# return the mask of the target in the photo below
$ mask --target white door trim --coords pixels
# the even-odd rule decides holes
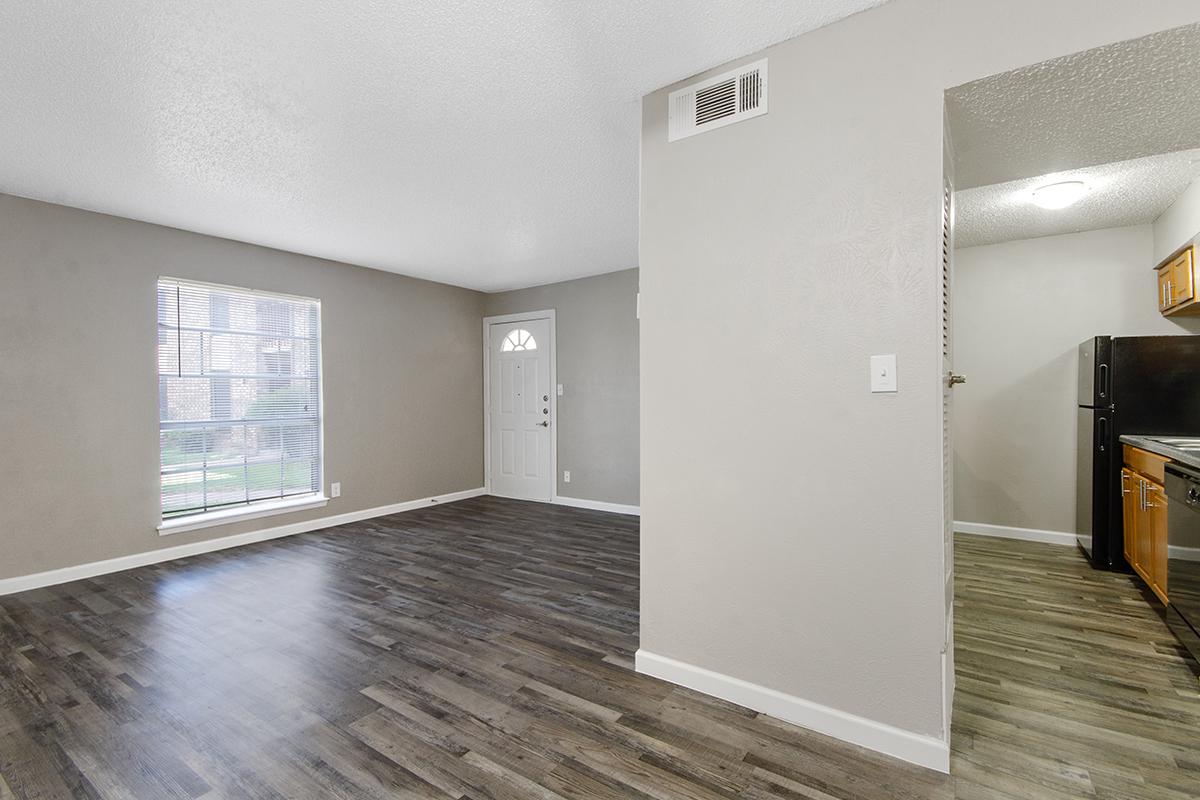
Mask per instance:
[[[549,349],[551,445],[550,461],[551,479],[551,503],[557,502],[557,455],[558,443],[557,378],[556,311],[551,309],[537,311],[484,317],[482,321],[484,365],[483,398],[484,424],[484,483],[486,492],[492,495],[491,462],[490,378],[491,351],[490,346],[490,328],[492,324],[539,320],[548,320],[550,335]]]

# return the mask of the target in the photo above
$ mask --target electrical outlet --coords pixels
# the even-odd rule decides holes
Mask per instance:
[[[331,491],[330,493],[332,498],[337,498],[341,496],[341,486],[340,482],[335,482],[331,484]]]
[[[564,470],[563,477],[564,483],[570,483],[571,479],[571,474],[569,470]]]

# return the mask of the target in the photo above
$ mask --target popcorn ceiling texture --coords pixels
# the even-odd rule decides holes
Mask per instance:
[[[955,145],[957,186],[960,190],[1063,171],[1200,147],[1200,23],[1081,52],[968,83],[945,93]]]
[[[485,4],[457,0],[320,2],[89,2],[0,3],[0,191],[486,290],[533,285],[637,266],[639,98],[657,87],[878,4],[880,0],[696,0],[669,3],[538,0]]]
[[[1200,150],[1188,150],[957,191],[956,246],[961,248],[1045,236],[1154,222],[1200,175]],[[1091,188],[1082,200],[1065,209],[1047,210],[1033,204],[1030,199],[1033,190],[1042,185],[1068,180],[1083,180]]]

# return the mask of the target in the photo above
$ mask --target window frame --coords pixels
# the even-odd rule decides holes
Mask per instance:
[[[159,305],[158,287],[164,282],[171,282],[272,300],[312,303],[316,308],[315,339],[317,382],[316,392],[317,398],[317,489],[313,492],[281,498],[265,498],[236,505],[172,516],[164,519],[162,500],[162,448],[160,443],[158,457],[160,470],[158,490],[159,502],[157,531],[161,536],[270,516],[327,506],[329,499],[325,492],[325,407],[324,390],[323,309],[320,298],[165,275],[160,275],[155,279],[154,300],[156,308],[154,317],[155,333],[154,362],[155,386],[159,394],[159,432],[161,438],[162,426],[162,386],[159,358],[159,329],[163,322]]]

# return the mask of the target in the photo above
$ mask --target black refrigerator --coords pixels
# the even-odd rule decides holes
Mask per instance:
[[[1123,555],[1123,520],[1120,476],[1123,460],[1119,436],[1129,434],[1156,436],[1200,436],[1200,336],[1127,337],[1096,336],[1079,345],[1078,402],[1077,499],[1076,540],[1095,568],[1127,569]]]

